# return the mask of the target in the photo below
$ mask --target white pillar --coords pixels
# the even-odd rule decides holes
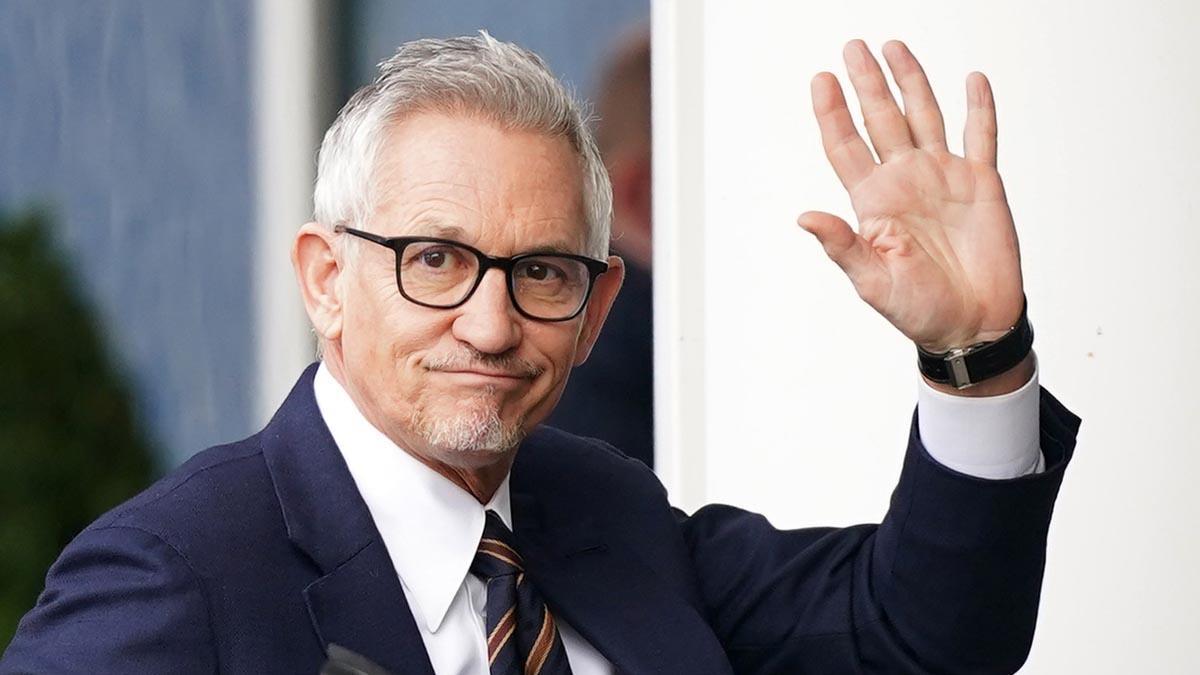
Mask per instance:
[[[704,27],[702,2],[659,0],[652,5],[652,37],[654,240],[655,467],[675,504],[691,510],[705,502],[705,394],[706,388],[703,332],[704,310],[704,211],[702,198],[704,177],[703,54]]]
[[[255,272],[255,294],[257,383],[255,421],[263,424],[281,403],[303,366],[314,359],[314,344],[290,262],[290,249],[295,230],[311,218],[316,149],[320,138],[327,84],[321,74],[328,71],[328,31],[321,20],[328,15],[328,6],[320,0],[256,0],[254,22],[254,99],[257,181]]]

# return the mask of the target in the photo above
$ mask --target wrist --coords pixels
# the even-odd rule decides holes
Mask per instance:
[[[1034,338],[1033,331],[1027,317],[1027,305],[1023,305],[1022,311],[1016,323],[995,340],[979,342],[942,352],[932,352],[917,344],[919,370],[928,381],[961,391],[977,387],[986,381],[992,384],[983,390],[988,393],[1000,386],[1006,386],[1010,379],[1019,378],[1022,371],[1016,369],[1030,357]],[[993,381],[1003,375],[1008,375],[999,386]],[[984,393],[976,395],[985,396],[990,394]]]
[[[956,396],[971,397],[982,397],[999,396],[1018,390],[1030,381],[1036,369],[1036,358],[1032,349],[1026,357],[1012,368],[1002,373],[964,389],[959,389],[950,384],[936,382],[922,375],[926,383],[934,390]]]

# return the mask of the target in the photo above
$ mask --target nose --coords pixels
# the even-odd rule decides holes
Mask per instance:
[[[520,316],[513,306],[508,293],[504,272],[498,268],[488,271],[469,300],[459,308],[459,314],[451,327],[454,337],[482,352],[490,354],[501,354],[515,348],[521,341]]]

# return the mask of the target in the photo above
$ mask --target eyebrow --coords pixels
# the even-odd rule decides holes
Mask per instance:
[[[410,236],[426,236],[451,240],[463,243],[469,243],[466,231],[461,227],[444,223],[436,220],[426,220],[422,219],[416,223]],[[519,252],[514,255],[549,254],[581,255],[574,248],[564,241],[558,241],[539,245]]]
[[[466,232],[460,227],[453,225],[445,224],[439,221],[431,220],[422,220],[415,224],[412,234],[414,236],[428,236],[459,241],[464,241],[466,238]]]
[[[517,255],[536,254],[555,254],[580,255],[570,247],[559,243],[552,243],[538,246],[524,251]]]

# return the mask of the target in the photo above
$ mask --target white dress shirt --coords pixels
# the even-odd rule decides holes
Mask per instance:
[[[321,414],[334,439],[365,502],[392,561],[436,674],[441,675],[489,675],[485,636],[486,584],[468,571],[483,533],[486,510],[494,510],[511,530],[513,526],[507,477],[487,505],[481,505],[474,497],[399,448],[365,419],[347,393],[322,363],[314,379],[314,394]],[[556,618],[574,675],[611,675],[614,671],[610,662],[560,618]]]
[[[366,420],[345,391],[322,363],[314,380],[314,394],[321,414],[347,464],[391,558],[435,672],[439,675],[489,675],[485,636],[486,584],[468,571],[483,531],[486,510],[494,510],[509,527],[513,528],[508,477],[486,505],[399,448]],[[1004,396],[984,398],[963,398],[937,392],[922,381],[918,395],[919,433],[931,456],[941,463],[960,472],[987,478],[1009,478],[1041,470],[1042,454],[1038,445],[1038,387],[1036,374],[1023,389]],[[574,675],[612,675],[613,665],[560,617],[556,618]]]

